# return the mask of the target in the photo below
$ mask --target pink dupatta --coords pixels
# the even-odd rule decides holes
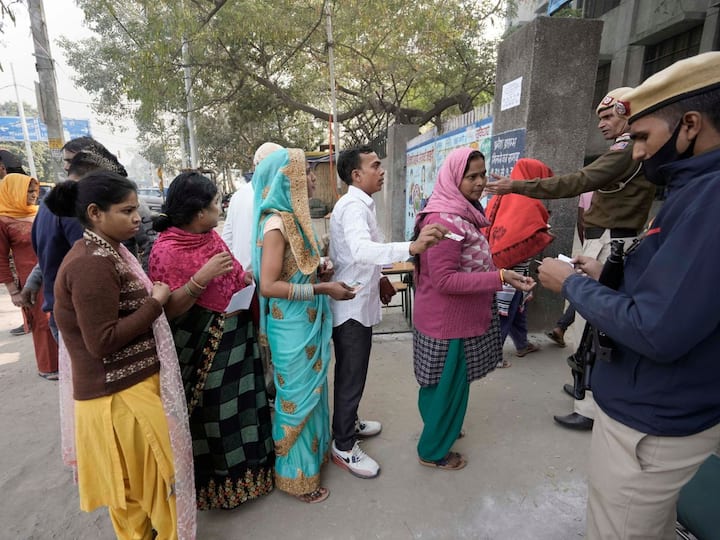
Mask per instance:
[[[416,217],[416,227],[424,218],[424,214],[433,213],[441,213],[454,214],[471,223],[478,229],[485,227],[490,224],[483,212],[466,199],[459,189],[470,154],[476,150],[471,148],[464,147],[453,150],[448,154],[440,168],[435,186],[426,206]]]
[[[192,446],[186,400],[173,338],[167,319],[163,313],[152,323],[158,357],[160,361],[160,385],[161,399],[168,425],[174,462],[175,478],[173,489],[176,499],[178,540],[194,540],[196,536],[196,505]],[[73,389],[70,356],[60,336],[59,343],[59,385],[62,457],[64,463],[72,468],[75,482],[77,482]],[[139,261],[121,244],[118,251],[122,258],[150,292],[153,284],[141,268]]]
[[[166,283],[172,291],[181,287],[208,261],[216,254],[230,251],[219,235],[213,230],[205,233],[193,233],[184,231],[177,227],[170,227],[160,233],[153,246],[149,261],[149,274],[153,279]],[[196,302],[197,305],[218,313],[224,312],[233,294],[246,286],[244,279],[246,274],[240,263],[233,256],[233,271],[211,280]]]

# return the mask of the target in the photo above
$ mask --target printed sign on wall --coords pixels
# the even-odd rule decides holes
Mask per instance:
[[[467,146],[482,151],[488,164],[491,152],[492,118],[489,117],[430,140],[414,145],[410,140],[406,154],[406,212],[405,237],[408,241],[413,236],[415,219],[419,211],[423,209],[434,187],[438,171],[448,153],[458,147]]]

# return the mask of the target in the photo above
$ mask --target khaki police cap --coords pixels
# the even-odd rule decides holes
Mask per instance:
[[[605,97],[600,101],[596,108],[596,114],[599,115],[603,111],[610,108],[614,107],[618,100],[619,100],[630,91],[634,89],[631,87],[620,87],[613,90],[609,91]]]
[[[680,100],[699,95],[720,87],[720,52],[715,51],[705,53],[676,62],[667,68],[653,75],[615,104],[617,114],[627,118],[630,122]]]

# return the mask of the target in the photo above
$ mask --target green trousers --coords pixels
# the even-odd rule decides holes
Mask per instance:
[[[451,339],[448,352],[441,378],[438,384],[426,387],[421,387],[419,391],[418,406],[424,425],[417,447],[419,457],[426,461],[436,461],[445,457],[460,434],[466,413],[469,393],[469,384],[467,380],[467,370],[462,339]]]

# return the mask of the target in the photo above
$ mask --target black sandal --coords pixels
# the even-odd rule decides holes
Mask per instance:
[[[546,332],[546,336],[552,340],[554,342],[560,347],[565,348],[566,344],[564,340],[564,336],[556,332],[556,329]]]

